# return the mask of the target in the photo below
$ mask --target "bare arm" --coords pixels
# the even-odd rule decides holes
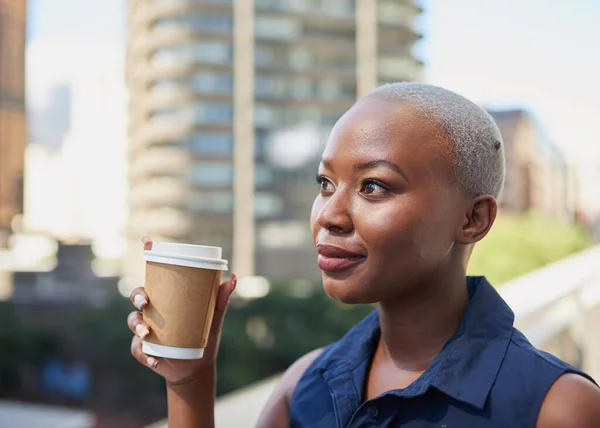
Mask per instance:
[[[216,361],[221,333],[221,329],[230,297],[235,288],[237,281],[236,275],[232,275],[230,280],[221,284],[218,295],[207,345],[202,359],[196,360],[180,360],[152,357],[142,352],[142,339],[149,334],[149,326],[144,322],[141,312],[135,311],[128,316],[128,326],[134,334],[131,344],[131,353],[139,362],[148,367],[165,379],[167,385],[168,419],[169,428],[214,428],[214,410],[216,387]],[[130,300],[140,310],[149,303],[149,298],[142,287],[136,289],[131,293]],[[142,240],[146,250],[151,249],[152,242],[145,236]]]
[[[213,373],[203,377],[191,380],[181,385],[167,384],[168,416],[169,424],[169,428],[186,428],[191,427],[214,428],[214,410],[216,390],[216,369]]]
[[[289,428],[290,416],[289,410],[292,397],[297,384],[300,379],[306,370],[310,365],[321,353],[323,349],[317,349],[305,355],[299,359],[291,366],[287,370],[268,401],[258,421],[257,428]]]
[[[538,418],[536,428],[595,428],[600,427],[600,388],[582,376],[575,374],[565,374],[558,379],[550,389],[542,404]]]

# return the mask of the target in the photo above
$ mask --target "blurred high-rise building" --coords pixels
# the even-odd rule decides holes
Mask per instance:
[[[243,212],[249,183],[243,177],[254,177],[253,209],[256,222],[256,238],[249,241],[256,251],[256,272],[274,277],[295,278],[310,276],[306,266],[315,266],[308,222],[310,207],[317,191],[315,180],[317,161],[328,130],[358,97],[381,83],[422,79],[423,63],[412,54],[413,45],[421,38],[413,22],[423,12],[414,0],[185,0],[129,0],[127,78],[130,97],[129,138],[129,238],[136,258],[140,255],[139,235],[149,233],[153,238],[224,246],[226,258],[232,256],[232,232],[245,229],[234,217]],[[253,174],[247,173],[242,156],[254,153]]]
[[[54,86],[50,89],[45,106],[36,108],[28,105],[28,142],[45,147],[56,150],[61,148],[65,137],[71,128],[71,121],[72,111],[71,107],[73,95],[72,84],[61,83]]]
[[[26,142],[25,85],[25,45],[26,23],[26,0],[0,0],[0,248],[5,247],[12,222],[15,216],[22,213],[24,153]]]
[[[538,121],[529,111],[521,109],[489,111],[498,125],[504,140],[506,159],[506,176],[505,185],[499,203],[503,211],[513,213],[523,213],[529,211],[534,211],[550,217],[569,219],[574,219],[578,204],[576,174],[566,157],[548,137]]]

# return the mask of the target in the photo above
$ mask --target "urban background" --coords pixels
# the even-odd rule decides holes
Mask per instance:
[[[596,129],[600,114],[600,57],[598,53],[600,3],[590,0],[581,3],[455,0],[0,0],[0,418],[39,417],[41,427],[65,417],[82,427],[142,427],[167,415],[163,382],[129,356],[130,333],[124,321],[132,308],[124,296],[143,283],[144,264],[140,236],[148,234],[154,239],[220,246],[241,280],[225,324],[219,360],[218,394],[225,394],[280,372],[303,353],[339,338],[371,308],[343,306],[324,297],[309,232],[308,216],[317,188],[314,179],[320,152],[332,126],[357,98],[382,83],[419,80],[453,89],[485,107],[498,123],[506,143],[507,177],[496,227],[474,252],[470,273],[487,275],[497,286],[589,247],[600,238],[600,138]]]

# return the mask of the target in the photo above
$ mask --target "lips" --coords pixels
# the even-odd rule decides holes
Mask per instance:
[[[365,255],[347,250],[333,245],[323,244],[317,244],[318,258],[318,265],[320,269],[326,272],[334,272],[348,269],[361,263],[366,259]]]

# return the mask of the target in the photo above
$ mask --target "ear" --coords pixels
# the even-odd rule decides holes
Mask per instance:
[[[497,213],[497,203],[494,197],[490,195],[482,195],[473,199],[467,208],[464,219],[458,232],[457,241],[464,245],[468,245],[476,243],[486,236],[495,220]]]

